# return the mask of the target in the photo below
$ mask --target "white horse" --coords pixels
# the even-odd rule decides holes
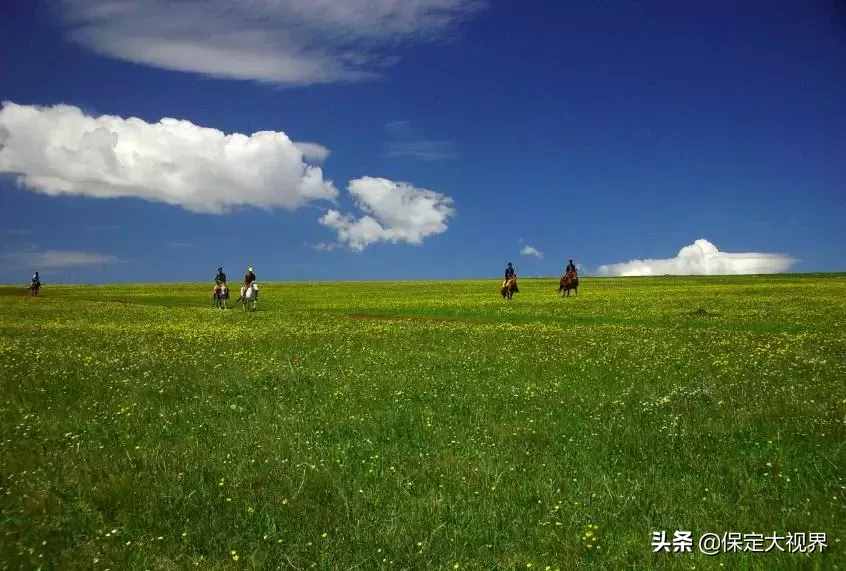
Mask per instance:
[[[257,301],[259,290],[258,286],[256,282],[252,282],[249,287],[242,285],[239,299],[242,303],[245,311],[255,311],[257,306]]]

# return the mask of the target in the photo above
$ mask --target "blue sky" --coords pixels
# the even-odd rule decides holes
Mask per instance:
[[[465,278],[499,276],[506,261],[515,261],[522,275],[555,275],[571,257],[588,273],[744,273],[750,271],[844,271],[846,235],[846,10],[834,2],[711,3],[696,5],[675,2],[533,3],[428,0],[411,9],[373,1],[368,9],[311,9],[305,0],[276,3],[263,14],[199,12],[193,2],[11,2],[0,6],[0,100],[7,102],[0,116],[0,283],[21,283],[37,268],[46,282],[209,281],[221,263],[234,276],[253,263],[261,280]],[[256,154],[234,154],[226,135],[284,131],[285,137],[249,140]],[[315,143],[330,153],[324,159],[299,154],[293,142]],[[184,137],[164,135],[163,116],[181,120]],[[127,160],[131,152],[151,155],[144,169]],[[103,126],[101,139],[76,136],[93,126]],[[147,124],[137,129],[126,121],[133,116]]]

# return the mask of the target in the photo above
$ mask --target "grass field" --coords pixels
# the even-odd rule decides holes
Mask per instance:
[[[168,285],[48,286],[33,300],[20,288],[0,287],[0,568],[66,569],[290,568],[669,569],[833,569],[846,567],[846,452],[846,274],[756,277],[584,279],[579,298],[558,299],[553,280],[525,279],[511,304],[497,296],[498,281],[264,284],[257,313],[211,310],[208,284]],[[652,553],[651,533],[658,530],[704,532],[827,532],[824,553],[758,553]]]

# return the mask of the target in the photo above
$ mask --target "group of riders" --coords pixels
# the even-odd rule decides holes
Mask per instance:
[[[577,295],[579,282],[577,269],[572,259],[570,259],[559,281],[559,294],[570,296],[569,295],[572,289]],[[517,281],[517,274],[511,262],[508,262],[504,274],[504,278],[501,288],[501,294],[503,298],[512,299],[514,293],[519,293]]]
[[[250,304],[254,310],[258,294],[258,286],[256,282],[256,275],[251,265],[245,273],[238,300],[245,302],[245,308]],[[222,309],[226,309],[226,303],[229,298],[229,289],[226,274],[220,266],[215,277],[212,298],[214,306]],[[559,293],[569,295],[570,290],[574,290],[577,295],[578,285],[578,275],[576,267],[571,258],[559,282]],[[503,298],[511,299],[514,293],[518,293],[517,275],[512,263],[508,261],[504,274],[504,278],[501,288]],[[36,271],[32,277],[30,288],[31,295],[37,296],[41,287],[40,274]]]
[[[235,301],[243,301],[245,309],[250,308],[255,309],[256,303],[258,296],[258,285],[256,282],[256,275],[253,267],[249,266],[246,271],[240,290],[240,297]],[[212,293],[212,298],[214,306],[221,309],[225,309],[227,300],[229,299],[229,288],[226,274],[222,267],[218,267],[216,275],[214,279],[214,285]]]
[[[256,303],[258,296],[258,286],[254,269],[251,265],[245,273],[243,283],[240,290],[240,296],[237,301],[243,301],[246,308],[255,309]],[[214,285],[212,293],[212,298],[214,306],[222,309],[226,309],[226,303],[229,298],[229,290],[227,278],[222,266],[217,269],[217,274],[214,279]],[[29,289],[32,296],[38,296],[42,284],[38,270],[32,276]]]

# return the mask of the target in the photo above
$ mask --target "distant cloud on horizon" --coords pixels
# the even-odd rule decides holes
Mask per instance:
[[[327,149],[315,143],[295,143],[284,132],[262,131],[247,135],[238,133],[226,134],[216,129],[198,126],[188,121],[168,118],[152,124],[140,119],[105,115],[97,117],[88,116],[78,107],[63,104],[47,107],[20,105],[6,101],[0,108],[0,173],[17,174],[20,186],[49,195],[69,194],[103,198],[132,197],[179,206],[193,212],[220,214],[240,207],[281,208],[293,210],[313,201],[333,201],[338,193],[332,182],[325,179],[321,167],[308,163],[309,158],[323,160],[329,154]]]
[[[33,230],[28,228],[10,228],[2,230],[4,233],[11,236],[20,237],[27,237],[33,235]]]
[[[35,271],[43,271],[88,266],[114,264],[123,262],[118,257],[101,253],[70,250],[51,250],[38,250],[0,253],[0,260],[13,267],[24,268]]]
[[[359,218],[331,209],[318,220],[321,224],[336,231],[339,242],[358,252],[362,251],[369,245],[380,242],[419,244],[427,237],[445,232],[447,228],[447,221],[455,212],[452,199],[440,193],[403,182],[396,182],[385,178],[363,177],[350,181],[348,189],[357,206],[365,214]],[[318,249],[329,250],[325,245]]]
[[[734,253],[722,252],[708,240],[698,239],[692,244],[681,248],[676,257],[664,259],[636,259],[625,262],[603,265],[598,268],[599,275],[612,276],[700,275],[727,275],[780,273],[788,270],[797,260],[785,254],[771,253]]]
[[[221,78],[251,80],[284,85],[298,85],[358,81],[378,77],[383,70],[397,63],[396,49],[400,44],[436,41],[486,6],[482,0],[419,0],[412,2],[398,2],[394,0],[345,0],[341,2],[306,0],[256,0],[249,2],[232,2],[228,0],[123,0],[119,2],[98,2],[87,0],[64,0],[59,4],[72,40],[102,55],[154,67]]]

